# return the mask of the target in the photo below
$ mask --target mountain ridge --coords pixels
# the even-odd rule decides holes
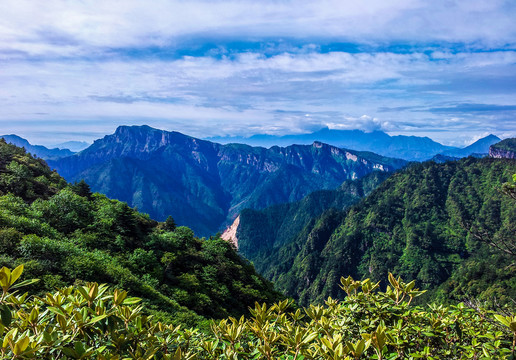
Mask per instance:
[[[175,132],[154,129],[148,126],[120,126],[114,133],[96,141],[88,148],[75,155],[48,162],[68,181],[86,180],[94,190],[126,202],[149,214],[154,218],[162,220],[171,215],[181,224],[185,224],[204,235],[210,235],[228,225],[244,207],[260,208],[283,202],[295,201],[315,190],[337,188],[344,180],[358,178],[374,170],[393,171],[408,163],[403,160],[384,157],[373,153],[342,149],[318,142],[308,145],[295,145],[288,147],[273,147],[269,149],[241,144],[222,145]]]
[[[75,153],[68,149],[64,149],[54,148],[50,149],[44,146],[40,145],[33,145],[27,140],[17,135],[11,134],[9,135],[0,135],[0,138],[3,138],[7,142],[17,146],[25,148],[27,152],[29,152],[45,160],[50,160],[70,156]]]
[[[431,159],[432,157],[441,153],[447,155],[465,157],[473,153],[488,153],[488,148],[483,147],[483,151],[479,151],[474,145],[495,135],[490,135],[462,149],[456,147],[443,145],[435,141],[428,137],[397,135],[392,136],[382,131],[374,131],[368,132],[360,130],[346,130],[330,129],[326,127],[317,131],[306,134],[277,136],[273,135],[254,135],[248,138],[242,137],[211,137],[206,139],[208,140],[223,143],[230,143],[235,142],[268,147],[273,146],[286,146],[294,144],[307,144],[316,141],[320,141],[338,147],[349,148],[361,151],[371,151],[385,156],[401,158],[410,161],[423,161]],[[459,155],[453,155],[454,152]]]

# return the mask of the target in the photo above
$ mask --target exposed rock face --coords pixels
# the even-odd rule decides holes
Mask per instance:
[[[493,158],[501,158],[516,159],[516,138],[509,138],[493,145],[489,149],[489,156]]]
[[[508,150],[504,150],[495,148],[490,148],[489,155],[490,157],[495,158],[501,158],[516,159],[516,152]]]
[[[232,225],[225,230],[221,236],[222,239],[226,241],[230,242],[235,245],[235,246],[238,250],[238,243],[237,232],[240,222],[240,216],[238,216],[235,220]]]
[[[209,236],[230,225],[243,208],[261,209],[274,204],[296,201],[316,190],[337,188],[343,181],[362,177],[375,170],[391,172],[405,165],[407,161],[384,157],[372,153],[341,149],[318,142],[311,145],[294,145],[283,148],[275,146],[269,149],[239,144],[223,145],[190,137],[180,133],[163,131],[144,126],[121,126],[114,133],[96,141],[89,147],[76,155],[50,162],[49,165],[57,170],[69,181],[85,180],[92,189],[136,207],[157,220],[164,220],[170,215],[181,225],[189,226],[200,236]]]

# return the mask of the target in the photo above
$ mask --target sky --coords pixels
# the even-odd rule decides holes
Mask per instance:
[[[339,129],[381,130],[391,134],[427,136],[446,145],[464,146],[491,133],[503,138],[516,136],[516,0],[388,0],[248,1],[100,0],[84,1],[62,0],[2,0],[0,6],[0,134],[19,134],[35,144],[49,145],[69,140],[92,141],[112,132],[120,125],[147,125],[203,138],[215,136],[246,136],[265,133],[279,135],[312,132],[324,127]]]

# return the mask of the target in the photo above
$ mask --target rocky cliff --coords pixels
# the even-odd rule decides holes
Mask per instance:
[[[516,138],[509,138],[493,145],[489,149],[489,156],[493,158],[501,158],[516,159]]]

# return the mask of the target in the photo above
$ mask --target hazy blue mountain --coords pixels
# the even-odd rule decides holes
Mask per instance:
[[[61,149],[68,149],[74,152],[78,152],[83,150],[92,144],[82,141],[68,141],[66,142],[65,142],[53,145],[53,147]]]
[[[163,220],[171,214],[177,223],[191,227],[200,235],[210,235],[224,228],[245,208],[260,209],[275,204],[296,201],[316,190],[337,188],[345,180],[360,178],[375,170],[391,172],[405,165],[407,161],[385,157],[371,153],[341,149],[318,142],[308,145],[295,145],[283,148],[273,147],[269,149],[239,144],[223,145],[187,136],[180,133],[163,131],[144,126],[121,126],[114,133],[96,141],[88,148],[73,156],[49,162],[66,180],[73,181],[85,179],[92,189],[128,203],[158,220]]]
[[[255,135],[247,138],[241,137],[213,137],[208,140],[225,144],[233,142],[238,143],[243,143],[255,146],[287,146],[293,144],[309,144],[318,141],[339,147],[364,151],[370,151],[384,156],[401,158],[411,161],[426,161],[438,154],[457,157],[465,157],[475,153],[488,153],[489,146],[501,140],[494,135],[490,135],[463,149],[443,145],[427,137],[407,136],[402,135],[391,136],[381,131],[366,132],[359,130],[337,130],[325,128],[318,131],[306,134],[278,136],[268,135]]]
[[[46,147],[39,145],[32,145],[25,139],[13,134],[10,135],[1,135],[0,138],[4,138],[7,143],[10,143],[19,147],[24,147],[26,151],[36,156],[46,160],[52,159],[56,159],[69,156],[74,153],[68,149],[64,149],[54,148],[50,149]]]
[[[427,160],[437,154],[454,148],[440,144],[427,137],[405,136],[391,136],[381,131],[366,132],[359,130],[337,130],[324,128],[319,131],[307,134],[278,136],[266,135],[255,135],[248,138],[234,137],[218,137],[210,138],[209,140],[222,143],[236,142],[262,146],[271,146],[275,145],[286,146],[293,144],[309,144],[315,141],[323,142],[334,146],[364,151],[371,151],[385,156],[401,158],[416,161]]]
[[[494,135],[491,134],[487,136],[478,140],[472,144],[462,149],[454,149],[443,152],[443,155],[447,156],[456,157],[460,158],[469,156],[475,154],[483,154],[487,156],[490,146],[496,143],[500,142],[501,139]]]

